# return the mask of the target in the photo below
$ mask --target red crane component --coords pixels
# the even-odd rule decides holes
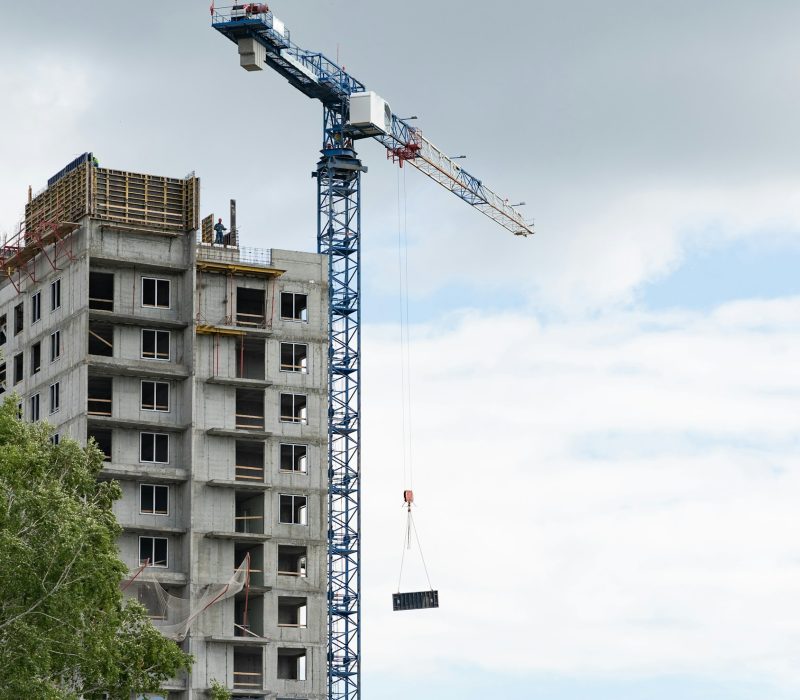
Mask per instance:
[[[404,490],[404,503],[408,505],[409,509],[412,504],[413,504],[414,500],[414,495],[412,490]]]

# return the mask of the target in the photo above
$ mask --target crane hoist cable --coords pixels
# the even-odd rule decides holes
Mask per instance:
[[[404,170],[402,178],[398,170],[398,197],[397,201],[398,221],[398,267],[400,310],[400,341],[402,436],[403,481],[404,487],[403,495],[406,512],[406,520],[404,528],[404,539],[398,579],[397,593],[393,594],[393,607],[395,611],[438,607],[438,592],[433,589],[412,512],[414,501],[413,483],[412,384],[410,338],[408,227],[407,190]],[[417,546],[429,588],[425,591],[410,593],[401,593],[402,580],[406,551],[412,550],[412,533]]]

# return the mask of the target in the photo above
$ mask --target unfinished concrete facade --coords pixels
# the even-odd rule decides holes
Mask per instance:
[[[325,696],[326,580],[327,261],[322,255],[213,245],[197,240],[197,180],[173,180],[100,169],[88,161],[62,177],[29,204],[24,234],[6,249],[0,295],[3,390],[18,393],[24,418],[50,422],[56,439],[95,440],[107,458],[101,477],[119,480],[124,495],[114,508],[123,530],[118,547],[132,574],[157,580],[190,608],[212,584],[225,584],[249,553],[250,578],[247,590],[209,607],[194,620],[181,646],[196,657],[192,673],[168,683],[163,697],[173,700],[203,699],[215,679],[240,698],[321,700]],[[66,182],[84,200],[70,211],[70,194],[54,195]],[[100,211],[104,200],[118,207]],[[135,199],[142,194],[146,215]]]

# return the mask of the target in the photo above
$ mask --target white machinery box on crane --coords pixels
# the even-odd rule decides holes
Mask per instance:
[[[350,94],[350,105],[349,124],[359,129],[364,135],[371,136],[392,133],[392,111],[387,102],[373,91]]]

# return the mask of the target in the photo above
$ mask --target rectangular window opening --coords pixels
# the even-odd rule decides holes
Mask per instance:
[[[308,321],[308,298],[306,294],[287,292],[281,292],[281,319],[288,320],[306,322]]]
[[[280,421],[286,423],[307,424],[307,396],[299,394],[280,394]]]
[[[140,514],[163,515],[169,515],[169,486],[164,485],[144,484],[140,484]]]
[[[286,372],[308,373],[308,345],[296,343],[280,343],[280,370]]]
[[[23,381],[24,374],[24,358],[23,353],[19,353],[14,356],[14,383],[15,385]]]
[[[144,359],[166,361],[170,361],[170,331],[149,329],[142,329],[141,334],[141,357]]]
[[[142,307],[166,308],[170,308],[170,280],[146,277],[142,277]]]
[[[141,381],[141,409],[146,411],[169,412],[170,388],[168,382],[148,381]]]
[[[50,288],[50,295],[51,311],[55,311],[56,309],[60,308],[61,304],[61,279],[58,279],[51,283]]]
[[[265,290],[261,289],[254,289],[242,287],[237,287],[236,296],[236,325],[257,328],[264,328],[266,325],[266,301]]]
[[[287,545],[278,545],[278,574],[299,577],[307,577],[307,547],[303,546]]]
[[[280,470],[299,473],[307,474],[308,450],[307,445],[293,444],[280,444]]]
[[[87,410],[89,415],[104,416],[112,416],[113,381],[111,377],[88,376],[88,403]]]
[[[89,308],[94,310],[109,311],[114,311],[114,274],[101,272],[90,271],[89,282]]]
[[[264,482],[264,457],[265,451],[263,442],[259,442],[241,441],[237,440],[235,448],[235,479],[238,481],[247,481]]]
[[[307,628],[307,599],[303,597],[290,597],[278,596],[278,627]]]
[[[278,679],[303,681],[306,680],[306,649],[298,649],[278,648],[277,675]]]
[[[292,495],[280,494],[280,524],[286,524],[307,525],[307,497],[299,495]]]
[[[50,339],[50,361],[53,362],[57,360],[61,355],[61,331],[57,330],[51,334]]]
[[[168,542],[167,538],[143,536],[139,536],[139,566],[145,565],[149,567],[168,568]]]
[[[6,393],[7,388],[7,372],[6,363],[2,362],[0,365],[0,394]]]
[[[37,292],[32,296],[31,301],[31,323],[32,325],[38,322],[41,318],[41,292]]]
[[[60,410],[60,382],[55,382],[54,384],[50,385],[49,389],[50,407],[50,414],[54,414]]]
[[[24,302],[23,302],[15,306],[14,311],[14,334],[15,336],[22,332],[24,328]]]
[[[88,335],[88,348],[90,354],[95,355],[109,357],[113,357],[114,353],[114,328],[111,324],[100,322],[90,321]]]
[[[31,362],[31,366],[30,370],[32,375],[38,373],[41,369],[41,342],[35,342],[31,347],[31,354],[30,358]]]
[[[30,397],[29,403],[30,405],[30,419],[33,423],[40,420],[40,395],[37,393]]]
[[[234,647],[233,654],[233,682],[235,690],[261,691],[263,688],[263,652],[262,648],[254,649],[243,647]]]
[[[236,543],[234,550],[234,571],[240,567],[245,562],[245,558],[250,555],[250,583],[254,586],[262,586],[264,569],[263,545],[255,545],[240,543]]]
[[[169,464],[169,435],[162,433],[141,432],[140,435],[140,462],[145,463],[150,463]]]
[[[241,378],[261,380],[265,379],[265,341],[255,338],[249,338],[243,337],[237,338],[235,347],[236,353],[236,358],[237,378]]]
[[[0,345],[4,345],[7,340],[7,317],[4,313],[0,318]]]
[[[263,494],[256,494],[236,492],[235,497],[235,528],[236,532],[249,534],[264,534],[264,498]]]
[[[236,428],[244,430],[264,430],[265,423],[264,418],[264,390],[240,389],[236,389]]]
[[[98,449],[103,453],[105,462],[112,462],[112,430],[108,429],[100,429],[96,428],[89,431],[87,436],[89,440],[94,440]]]

